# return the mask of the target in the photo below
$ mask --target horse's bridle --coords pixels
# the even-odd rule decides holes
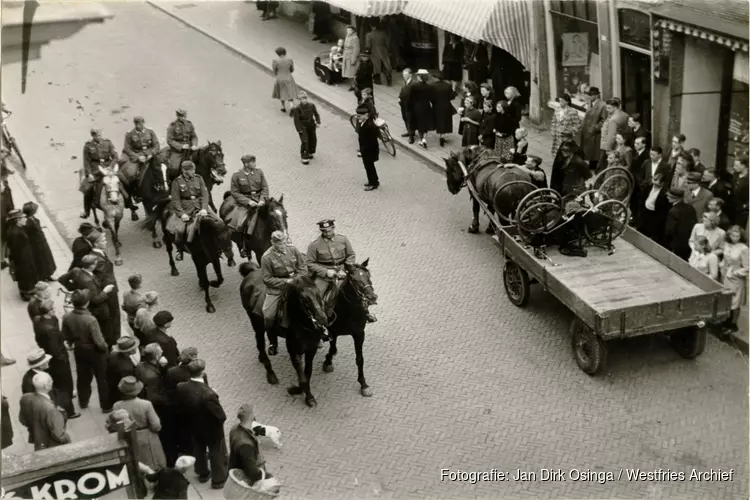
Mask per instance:
[[[351,279],[351,275],[346,276],[352,283],[352,289],[354,290],[355,300],[358,299],[361,304],[365,307],[369,306],[371,303],[370,299],[368,299],[363,290],[372,289],[374,287],[370,284],[359,287],[353,283]],[[348,303],[353,304],[354,302],[349,295],[344,291],[345,289],[342,285],[341,292],[342,295]],[[368,274],[369,277],[369,271]]]

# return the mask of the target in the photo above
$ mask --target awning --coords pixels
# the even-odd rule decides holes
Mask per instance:
[[[439,0],[409,0],[403,10],[404,15],[412,17],[441,29],[475,42],[482,40],[488,20],[499,0],[463,0],[459,1]]]
[[[407,0],[327,0],[327,3],[345,10],[359,17],[377,17],[389,15],[393,15],[401,13],[407,3]]]
[[[497,2],[485,26],[482,39],[505,50],[521,62],[527,69],[531,68],[532,56],[530,28],[531,22],[529,11],[529,6],[525,0],[502,0]]]
[[[656,22],[656,26],[687,35],[706,40],[715,43],[723,45],[734,51],[740,50],[748,53],[749,46],[747,41],[728,36],[724,36],[690,25],[670,20],[663,19]]]

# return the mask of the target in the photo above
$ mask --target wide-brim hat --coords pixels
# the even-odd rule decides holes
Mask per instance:
[[[703,175],[699,172],[691,172],[687,174],[687,181],[695,183],[698,183],[702,181]]]
[[[591,96],[596,95],[600,95],[600,92],[599,88],[595,87],[590,87],[587,92],[587,95]]]
[[[670,188],[667,194],[676,198],[683,198],[685,195],[685,190],[681,188]]]
[[[425,69],[419,69],[416,74],[419,75],[424,75],[429,76],[429,72]]]
[[[119,338],[116,344],[113,349],[113,352],[129,353],[134,351],[138,348],[140,344],[140,340],[135,337],[125,336]]]
[[[35,350],[28,354],[27,359],[28,364],[30,369],[37,368],[49,362],[53,358],[42,349],[40,348]]]
[[[119,392],[127,396],[136,396],[143,390],[144,384],[136,379],[134,376],[128,376],[122,378],[119,382],[117,387]]]
[[[146,120],[142,117],[144,116],[137,116],[133,118],[133,122],[136,123],[144,123],[145,121]]]
[[[9,212],[6,217],[6,221],[10,221],[12,220],[19,219],[25,216],[25,214],[19,209],[14,209]]]

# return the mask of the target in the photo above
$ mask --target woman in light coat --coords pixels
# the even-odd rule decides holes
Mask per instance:
[[[272,66],[275,76],[275,81],[272,94],[272,99],[279,99],[281,103],[281,112],[287,112],[285,102],[289,102],[290,113],[293,106],[293,101],[298,93],[294,79],[292,75],[294,71],[294,65],[292,60],[286,57],[287,53],[286,48],[280,47],[275,51],[279,59],[272,60]]]
[[[740,309],[747,303],[748,255],[748,247],[744,241],[744,236],[741,228],[736,225],[729,228],[726,234],[726,240],[723,250],[724,257],[721,266],[724,286],[733,293],[730,318],[727,320],[725,333],[736,332],[738,328],[737,324],[740,314]]]
[[[353,26],[347,26],[347,35],[344,42],[342,74],[342,78],[354,78],[356,73],[357,66],[359,62],[360,52],[360,42],[355,29]],[[352,84],[348,91],[354,91],[354,87]]]

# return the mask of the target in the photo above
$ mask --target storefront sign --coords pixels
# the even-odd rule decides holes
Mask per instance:
[[[652,34],[653,52],[654,77],[655,81],[660,82],[668,81],[669,77],[669,70],[670,56],[672,36],[672,32],[666,29],[658,27],[654,27]]]
[[[563,55],[562,66],[588,66],[588,60],[589,49],[588,38],[588,33],[584,32],[578,33],[565,33],[561,34],[563,46]]]
[[[39,500],[89,499],[102,498],[111,493],[124,488],[131,483],[127,465],[123,464],[115,464],[110,466],[72,471],[59,473],[5,492],[5,498],[17,498]],[[126,492],[119,492],[113,497],[123,498],[127,497]]]

